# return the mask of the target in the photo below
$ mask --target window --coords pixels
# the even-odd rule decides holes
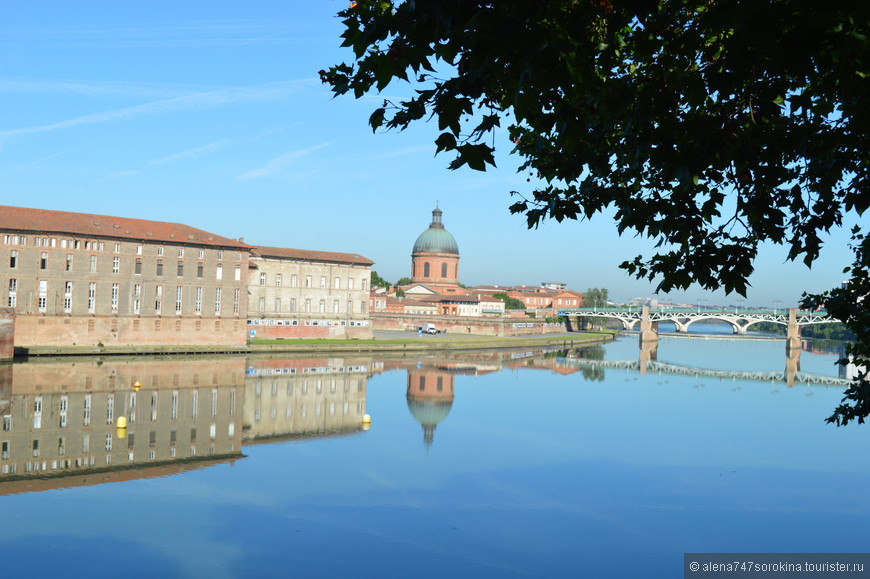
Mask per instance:
[[[424,272],[423,276],[425,277],[429,277],[430,273],[430,264],[427,262],[425,262],[424,265]]]
[[[197,256],[198,254],[198,259],[203,259],[204,257],[204,250],[200,248],[198,251]]]
[[[163,274],[163,260],[157,260],[156,265],[156,275],[158,276],[162,276]]]
[[[159,256],[163,256],[164,254],[164,248],[162,247],[158,247],[157,250],[157,255]]]
[[[72,281],[66,281],[64,285],[64,313],[71,313],[72,307],[72,291],[73,285]]]
[[[348,301],[347,304],[347,314],[352,314],[353,312],[353,303],[352,301]]]
[[[340,279],[339,277],[335,277],[334,280],[334,289],[340,289]]]
[[[292,274],[291,276],[291,280],[290,287],[297,287],[297,276],[296,274]]]
[[[141,313],[141,284],[134,284],[133,289],[133,313],[137,315]]]
[[[155,295],[155,313],[160,315],[162,307],[162,301],[163,287],[157,284]]]
[[[447,277],[447,265],[446,263],[442,263],[441,266],[441,277]]]
[[[239,313],[240,307],[240,289],[236,288],[233,293],[233,313]]]
[[[115,274],[119,274],[120,272],[120,257],[115,257],[113,258],[113,262],[112,273]]]
[[[137,245],[136,252],[137,255],[142,255],[143,253],[143,246],[141,245]]]
[[[349,290],[353,290],[354,288],[354,280],[351,278],[349,278],[348,281],[348,288]]]
[[[333,313],[339,313],[339,302],[338,300],[334,300],[333,305]]]
[[[238,266],[235,266],[234,277],[235,281],[240,281],[241,279],[241,266],[236,265]]]
[[[183,258],[184,256],[184,248],[178,248],[177,255],[178,258]]]
[[[222,288],[215,288],[215,303],[214,310],[216,315],[220,315],[221,309],[221,300]]]
[[[182,313],[183,293],[183,286],[176,286],[176,297],[175,312],[178,316]]]
[[[198,262],[197,265],[197,278],[203,278],[204,266],[202,262]]]
[[[260,312],[264,312],[265,310],[265,299],[264,297],[260,297],[258,301],[258,311]]]
[[[325,300],[320,300],[319,305],[319,312],[321,313],[325,313],[326,311],[326,307]]]
[[[366,314],[366,301],[362,300],[364,301],[360,301],[360,313]]]
[[[366,279],[362,279],[361,282],[361,290],[366,290],[367,282],[367,280]]]
[[[16,307],[17,299],[17,278],[10,278],[9,283],[8,307]]]
[[[97,256],[95,255],[90,255],[89,258],[89,272],[94,273],[97,271]]]
[[[275,308],[275,312],[280,312],[281,310],[281,299],[279,298],[275,298],[274,304]]]
[[[260,286],[265,286],[266,284],[267,278],[267,274],[263,272],[261,273],[260,274]]]
[[[177,264],[177,277],[183,277],[183,273],[184,265],[182,261],[178,261]]]
[[[290,302],[290,312],[296,312],[296,299],[291,299]]]
[[[279,273],[277,273],[275,277],[275,283],[276,287],[280,287],[282,284],[282,275]]]
[[[121,249],[121,244],[116,242],[114,245],[114,252],[116,253],[120,253]]]
[[[90,282],[88,288],[88,313],[95,313],[96,293],[96,282]]]
[[[39,270],[43,270],[47,269],[48,259],[48,253],[46,252],[41,252],[40,256],[39,265]]]
[[[320,288],[326,288],[326,278],[325,276],[321,276],[320,281]]]
[[[196,287],[195,292],[195,311],[198,315],[202,313],[202,299],[203,287]]]
[[[311,309],[311,301],[310,299],[306,299],[304,305],[304,309],[305,313],[310,313]]]
[[[221,281],[222,277],[222,264],[218,263],[216,266],[216,279]]]
[[[111,306],[112,310],[118,310],[119,292],[119,283],[113,283],[112,285],[111,302]]]
[[[11,268],[15,268],[17,267],[18,259],[18,251],[16,250],[11,250],[10,252],[10,256],[9,267]]]
[[[305,287],[310,289],[312,281],[312,276],[308,275],[307,274],[305,281]]]
[[[216,253],[216,259],[218,260],[222,260],[223,258],[223,251],[221,250],[217,250]]]
[[[141,275],[142,271],[142,260],[137,258],[135,261],[134,270],[134,274],[139,275]]]

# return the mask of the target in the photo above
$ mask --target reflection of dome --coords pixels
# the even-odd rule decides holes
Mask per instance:
[[[416,420],[422,425],[424,433],[424,440],[427,447],[431,446],[434,436],[434,432],[437,425],[447,417],[452,407],[452,400],[422,400],[413,398],[409,395],[407,401],[409,410]]]
[[[413,247],[412,253],[443,253],[459,255],[458,245],[454,237],[445,229],[441,220],[442,211],[437,208],[433,212],[433,220],[429,228],[420,234]]]

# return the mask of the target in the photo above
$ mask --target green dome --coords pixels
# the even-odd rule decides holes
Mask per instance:
[[[421,253],[445,253],[459,255],[458,245],[454,237],[445,229],[441,220],[442,211],[436,207],[433,213],[433,220],[429,228],[419,235],[413,247],[412,254]]]

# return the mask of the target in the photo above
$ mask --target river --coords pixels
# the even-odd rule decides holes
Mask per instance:
[[[63,577],[259,577],[264,575],[314,577],[681,577],[684,552],[865,552],[869,503],[868,426],[836,428],[823,422],[842,397],[843,386],[801,382],[804,376],[838,377],[834,354],[802,352],[797,383],[712,376],[715,371],[782,372],[786,365],[783,341],[662,337],[655,358],[663,367],[682,367],[682,373],[639,372],[637,337],[628,336],[602,347],[569,352],[528,350],[400,357],[291,357],[44,360],[0,367],[3,458],[0,462],[0,544],[6,574]],[[125,433],[114,428],[120,415],[129,420]],[[362,425],[363,414],[371,414],[371,428]]]

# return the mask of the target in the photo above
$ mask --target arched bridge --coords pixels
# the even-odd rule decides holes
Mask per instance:
[[[599,317],[619,319],[627,330],[634,329],[639,323],[647,321],[652,324],[664,321],[674,323],[678,333],[688,333],[689,326],[695,322],[707,320],[721,320],[730,324],[735,334],[745,334],[748,328],[755,324],[762,322],[778,323],[787,327],[793,324],[797,327],[814,324],[833,323],[837,321],[824,312],[807,312],[794,309],[732,309],[652,308],[629,307],[625,308],[566,308],[557,310],[560,316],[573,317]]]

